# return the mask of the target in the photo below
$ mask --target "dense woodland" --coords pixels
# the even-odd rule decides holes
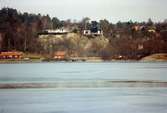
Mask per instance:
[[[73,50],[73,52],[78,52],[79,57],[85,53],[80,53],[82,49],[84,43],[79,43],[84,40],[82,40],[82,33],[85,28],[90,28],[91,24],[96,23],[102,30],[104,34],[103,38],[99,37],[87,37],[87,42],[91,39],[91,48],[86,50],[85,55],[88,56],[100,56],[106,58],[110,56],[116,56],[120,55],[125,56],[128,58],[134,58],[136,59],[150,54],[157,53],[167,53],[167,20],[164,20],[164,22],[155,23],[150,19],[146,22],[132,22],[134,21],[122,22],[120,21],[114,24],[105,19],[104,20],[96,21],[89,22],[90,19],[88,17],[84,18],[80,21],[60,20],[56,17],[51,18],[49,15],[22,13],[18,12],[16,9],[8,8],[4,8],[0,10],[0,51],[9,51],[14,50],[32,53],[46,54],[50,53],[50,49],[44,48],[42,44],[38,40],[38,33],[45,29],[55,29],[64,27],[70,29],[71,32],[76,33],[78,37],[76,41],[77,44],[83,44],[81,45],[74,45],[68,40],[63,43],[55,43],[56,48],[51,51],[52,52],[56,51],[60,49],[69,50],[67,51]],[[104,38],[108,40],[104,48],[103,40]]]

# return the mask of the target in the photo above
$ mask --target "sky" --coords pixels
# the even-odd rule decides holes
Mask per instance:
[[[150,17],[153,21],[157,22],[162,21],[167,18],[167,12],[166,14],[167,8],[167,0],[0,0],[0,8],[5,7],[15,8],[21,12],[23,12],[36,13],[36,14],[40,13],[43,15],[49,14],[52,17],[57,17],[60,19],[64,20],[68,19],[75,20],[80,20],[84,17],[90,17],[92,21],[93,20],[97,20],[106,19],[110,21],[111,22],[115,23],[119,21],[129,21],[129,20],[142,22],[140,21],[147,21]]]

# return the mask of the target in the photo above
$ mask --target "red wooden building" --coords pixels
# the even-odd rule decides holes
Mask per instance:
[[[59,60],[64,60],[66,56],[66,52],[64,51],[58,51],[54,53],[54,59]]]
[[[10,51],[6,52],[0,52],[0,59],[19,59],[23,58],[23,53],[21,52],[13,51]]]

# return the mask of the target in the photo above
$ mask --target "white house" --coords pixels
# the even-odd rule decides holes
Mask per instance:
[[[61,34],[66,33],[70,32],[66,29],[60,28],[62,29],[55,29],[57,30],[49,29],[44,31],[47,31],[49,33],[56,33],[60,34],[63,33]]]
[[[85,35],[91,35],[91,30],[84,30],[83,33]]]
[[[90,36],[91,35],[95,36],[99,36],[103,35],[103,31],[102,30],[98,30],[95,32],[90,31],[92,30],[84,30],[83,33],[85,36]]]
[[[69,30],[67,29],[62,28],[58,29],[48,29],[44,30],[40,33],[38,33],[44,35],[47,34],[45,35],[49,34],[58,35],[65,34],[69,33]]]

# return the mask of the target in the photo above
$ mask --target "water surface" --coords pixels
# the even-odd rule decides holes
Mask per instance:
[[[141,81],[163,81],[167,82],[167,75],[166,77],[167,69],[167,63],[35,63],[33,64],[0,64],[0,82],[32,82],[54,82],[60,80],[65,80],[69,81],[74,80],[111,80],[111,81],[115,80],[130,81],[128,80]]]
[[[167,63],[134,63],[129,63],[46,63],[24,64],[0,64],[0,86],[14,85],[19,87],[7,87],[10,89],[0,89],[0,113],[167,113],[167,82]],[[34,86],[32,87],[26,87],[28,86]]]

